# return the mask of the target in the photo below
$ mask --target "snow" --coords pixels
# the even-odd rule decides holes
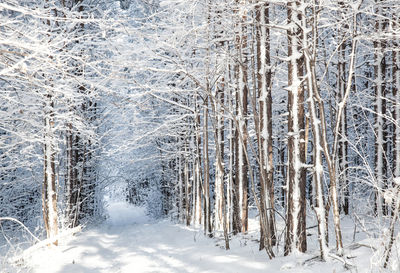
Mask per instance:
[[[111,203],[108,207],[108,211],[109,217],[107,221],[110,226],[121,226],[137,224],[143,224],[148,222],[149,218],[146,214],[146,207],[135,207],[128,204],[124,202],[117,202]]]
[[[132,207],[122,203],[116,203],[109,206],[110,217],[105,225],[95,229],[83,232],[68,242],[60,242],[59,248],[44,249],[34,254],[28,264],[33,268],[33,272],[152,272],[267,272],[272,268],[265,253],[258,251],[258,245],[254,243],[247,243],[244,239],[234,240],[231,251],[227,251],[222,248],[223,242],[205,237],[201,231],[165,220],[161,221],[153,221],[146,216],[143,208]]]
[[[282,253],[276,252],[277,258],[269,260],[265,251],[259,251],[257,239],[259,238],[258,228],[259,224],[254,211],[250,211],[249,228],[248,234],[234,236],[231,241],[231,250],[226,252],[222,235],[211,238],[206,237],[201,229],[193,228],[166,220],[154,220],[147,216],[145,208],[132,206],[122,202],[109,204],[108,211],[110,216],[104,224],[94,228],[89,228],[78,234],[59,241],[59,246],[44,247],[30,254],[32,256],[24,258],[26,272],[38,273],[99,272],[125,273],[160,272],[206,272],[210,273],[237,272],[290,272],[294,273],[323,272],[371,272],[372,250],[367,247],[346,248],[346,257],[353,257],[348,261],[359,266],[356,271],[347,271],[339,260],[331,259],[328,263],[322,262],[315,258],[319,251],[317,242],[316,229],[309,229],[309,251],[305,254],[298,253],[284,258]],[[344,240],[349,242],[354,233],[354,224],[349,217],[343,222]],[[367,246],[374,245],[372,241],[358,232],[357,241]],[[278,229],[281,230],[284,224],[278,222]]]

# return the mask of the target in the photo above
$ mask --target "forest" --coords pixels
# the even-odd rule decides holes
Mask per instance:
[[[62,247],[65,237],[79,236],[113,221],[115,215],[126,213],[121,223],[149,233],[141,222],[125,222],[139,213],[158,228],[151,232],[162,232],[173,227],[201,234],[200,242],[237,255],[251,255],[242,247],[252,244],[265,265],[275,265],[262,272],[318,272],[327,265],[334,272],[400,272],[400,235],[399,230],[400,190],[400,0],[35,0],[0,0],[0,272],[40,272],[29,266],[27,251],[33,248],[53,252]],[[223,272],[228,269],[185,269],[174,267],[166,271],[138,267],[123,272]],[[237,272],[259,272],[243,268]],[[90,272],[65,270],[49,272]],[[118,272],[110,269],[95,272]]]

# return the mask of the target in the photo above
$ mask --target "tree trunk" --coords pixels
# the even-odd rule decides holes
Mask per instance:
[[[318,225],[318,239],[320,247],[321,259],[325,261],[327,260],[329,251],[327,239],[328,237],[326,210],[323,185],[323,144],[321,122],[319,115],[320,113],[324,113],[324,111],[318,111],[317,95],[319,91],[317,84],[316,71],[315,67],[316,65],[318,36],[317,29],[317,18],[315,2],[312,8],[312,26],[308,27],[307,19],[303,16],[302,19],[302,25],[303,29],[311,29],[311,42],[309,41],[309,37],[306,32],[303,32],[303,49],[308,48],[312,52],[305,51],[304,57],[306,72],[306,78],[308,94],[308,100],[313,139],[313,175],[315,198],[316,199],[315,206],[312,205],[316,214]],[[305,141],[309,141],[306,138]]]
[[[257,81],[259,104],[259,134],[258,138],[259,146],[260,161],[259,165],[260,169],[260,203],[262,210],[260,213],[264,215],[259,220],[267,219],[266,223],[263,223],[264,229],[260,233],[260,249],[263,249],[265,245],[270,248],[271,246],[276,244],[274,205],[273,161],[272,140],[272,99],[271,92],[270,47],[269,28],[266,26],[269,22],[269,6],[266,4],[256,6],[257,37],[257,66],[258,70],[257,77]]]
[[[248,92],[247,79],[248,75],[247,70],[247,64],[248,60],[247,55],[247,28],[245,24],[247,19],[246,10],[246,0],[240,0],[238,10],[239,22],[238,31],[236,34],[236,47],[239,61],[237,70],[238,92],[237,100],[238,102],[238,119],[239,123],[238,134],[242,134],[244,136],[239,140],[238,151],[238,169],[239,203],[241,226],[241,232],[246,233],[248,229],[248,168],[246,159],[247,141],[247,131],[248,99]]]
[[[399,43],[397,39],[394,44],[395,46],[393,52],[392,51],[393,57],[393,74],[394,80],[393,90],[394,108],[393,112],[394,128],[394,133],[393,138],[394,148],[393,165],[394,175],[395,179],[400,177],[400,58]]]
[[[212,104],[215,121],[215,136],[216,156],[215,179],[215,208],[214,212],[215,220],[215,229],[220,230],[224,229],[224,217],[226,217],[223,212],[225,204],[224,193],[224,178],[225,174],[224,169],[224,160],[223,162],[224,154],[224,117],[223,119],[224,112],[223,107],[219,106],[224,104],[224,78],[223,76],[221,82],[217,84],[217,88],[215,97],[217,101],[212,100]]]
[[[339,196],[340,200],[339,205],[339,209],[347,215],[349,214],[349,188],[347,171],[348,173],[348,151],[347,128],[347,107],[344,107],[340,122],[338,143],[337,170],[337,183],[339,187]],[[349,28],[348,24],[340,25],[338,31],[338,39],[340,44],[338,52],[337,81],[337,86],[336,99],[338,104],[344,97],[346,89],[346,77],[348,72],[346,68],[346,59],[349,43],[344,36],[348,34]],[[344,14],[339,18],[344,21],[346,16],[344,13],[349,7],[343,2],[339,2],[342,14]],[[344,27],[344,30],[340,29]]]
[[[44,222],[48,238],[54,237],[58,235],[58,225],[57,202],[56,174],[55,161],[56,152],[55,154],[54,131],[54,104],[52,95],[46,95],[45,115],[44,148],[44,180],[42,192],[43,210]],[[57,245],[59,241],[55,240],[54,244]]]
[[[196,94],[195,99],[195,135],[194,139],[195,145],[194,162],[194,171],[193,175],[195,184],[194,185],[194,205],[195,203],[194,210],[194,217],[193,221],[195,225],[201,225],[202,221],[202,190],[201,163],[201,155],[200,148],[201,144],[200,127],[200,118],[199,111],[197,103],[198,99]]]
[[[204,103],[203,120],[203,149],[204,169],[204,173],[203,177],[204,181],[204,219],[203,217],[204,223],[204,231],[206,235],[211,236],[212,232],[211,225],[211,215],[210,194],[209,171],[209,164],[208,133],[208,98],[206,98]]]
[[[288,110],[289,114],[288,119],[288,166],[286,210],[287,220],[285,239],[285,255],[297,251],[303,252],[307,251],[306,232],[306,179],[304,166],[305,162],[304,119],[304,90],[302,82],[303,73],[304,57],[301,53],[301,45],[302,29],[298,26],[301,24],[302,16],[300,12],[300,3],[296,1],[292,1],[288,3],[288,25],[294,24],[288,32],[288,56],[289,61],[288,68]]]
[[[374,82],[375,86],[375,126],[374,124],[375,132],[375,154],[374,158],[375,166],[375,211],[379,219],[381,219],[385,209],[382,192],[387,183],[387,172],[386,153],[387,149],[386,130],[385,131],[386,123],[384,117],[386,114],[386,86],[385,82],[386,70],[385,43],[379,37],[374,41],[375,57],[375,64],[374,68],[375,80]],[[376,32],[378,33],[385,30],[383,19],[379,17],[376,21],[375,26]],[[377,1],[377,14],[382,15],[382,8],[378,3],[382,1]]]

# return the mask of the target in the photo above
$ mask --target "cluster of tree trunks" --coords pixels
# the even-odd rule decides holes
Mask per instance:
[[[334,76],[333,103],[326,112],[327,97],[320,86],[321,72],[317,70],[321,42],[319,38],[321,6],[318,1],[290,1],[280,8],[286,10],[286,26],[270,23],[270,9],[274,4],[267,2],[237,0],[230,16],[233,21],[233,37],[228,38],[222,25],[226,14],[223,5],[210,0],[207,3],[207,33],[208,45],[205,64],[205,84],[187,71],[181,73],[191,78],[197,89],[193,102],[193,119],[188,119],[188,124],[194,124],[192,133],[188,133],[185,139],[185,151],[178,160],[179,196],[175,205],[181,219],[185,219],[187,224],[203,224],[205,234],[212,236],[220,231],[224,236],[227,250],[230,236],[248,232],[249,202],[257,207],[260,224],[260,249],[265,249],[270,258],[274,257],[273,249],[277,241],[276,218],[277,206],[283,204],[285,211],[285,233],[284,254],[307,251],[307,203],[314,210],[318,224],[318,237],[322,260],[328,259],[328,217],[332,210],[337,254],[344,254],[340,224],[340,213],[349,214],[350,206],[348,119],[347,103],[351,92],[355,89],[355,68],[358,38],[356,37],[359,6],[351,6],[346,2],[337,3],[337,18],[341,23],[332,35],[338,45],[335,53],[336,65],[326,64],[325,70],[331,69]],[[287,70],[287,102],[286,127],[286,137],[279,136],[279,141],[273,139],[273,106],[272,91],[274,73],[272,57],[272,33],[276,31],[286,34],[287,56],[284,60]],[[384,118],[383,108],[376,108],[377,130],[387,130],[380,124]],[[376,62],[375,79],[384,70],[382,62]],[[376,157],[386,156],[377,149],[388,151],[389,147],[377,145]],[[382,89],[375,85],[376,90],[381,91],[379,106],[384,102]],[[375,47],[382,51],[383,43],[374,42]],[[382,199],[382,192],[377,191],[377,203]],[[397,54],[392,53],[393,62],[398,61]],[[376,162],[376,169],[385,170]],[[383,190],[382,184],[377,184],[377,189]],[[386,135],[377,131],[377,137]],[[383,158],[376,158],[377,162],[383,162]],[[284,140],[287,146],[279,146]],[[325,171],[329,174],[328,178],[323,175]],[[392,71],[394,81],[397,74]],[[274,144],[279,150],[274,152]]]
[[[46,229],[48,238],[55,237],[58,233],[59,225],[62,224],[69,228],[73,228],[78,226],[82,220],[90,218],[94,215],[95,207],[95,173],[92,140],[88,137],[81,133],[79,128],[74,126],[74,121],[66,123],[65,140],[65,167],[66,171],[64,183],[64,187],[65,191],[62,195],[65,201],[65,223],[60,223],[59,218],[58,200],[57,165],[60,161],[55,158],[61,156],[57,154],[57,148],[54,125],[57,122],[54,117],[55,106],[54,97],[50,88],[44,108],[45,127],[43,139],[44,171],[44,178],[42,190],[44,224]],[[46,20],[50,35],[56,25],[58,28],[63,23],[62,18],[67,10],[77,10],[78,14],[84,12],[84,6],[81,0],[75,0],[71,1],[62,1],[59,3],[51,3],[50,14],[54,18]],[[86,99],[77,109],[75,105],[69,110],[80,117],[88,123],[95,122],[97,104],[90,99]],[[80,23],[75,26],[73,45],[79,45],[80,37],[85,31],[85,27],[84,23]],[[74,69],[73,73],[78,79],[83,77],[84,70],[82,62],[79,64],[73,60]],[[88,91],[83,83],[76,86],[77,92],[89,98]],[[52,86],[51,79],[48,86]],[[56,240],[53,244],[57,244]]]

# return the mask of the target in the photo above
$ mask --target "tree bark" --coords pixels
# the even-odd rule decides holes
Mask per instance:
[[[382,193],[387,184],[387,145],[386,120],[384,117],[386,114],[386,59],[385,49],[386,45],[382,38],[378,37],[374,42],[375,60],[374,72],[375,76],[374,86],[375,92],[375,103],[374,107],[375,115],[375,153],[374,157],[375,173],[375,211],[379,219],[382,219],[382,215],[385,214],[385,207]],[[375,23],[375,29],[378,36],[379,36],[381,31],[385,31],[386,22],[379,16]],[[383,9],[379,3],[383,1],[377,0],[376,13],[380,16],[384,15]]]
[[[285,247],[284,254],[287,255],[290,253],[298,251],[303,252],[307,251],[306,230],[306,193],[305,158],[305,148],[304,131],[305,127],[304,118],[304,88],[301,80],[303,76],[304,57],[301,51],[301,47],[302,29],[300,28],[302,16],[299,10],[301,3],[297,1],[292,1],[288,3],[288,23],[291,27],[288,31],[288,57],[289,61],[288,68],[288,113],[288,174],[287,181],[286,222]]]
[[[257,31],[256,35],[257,53],[257,82],[259,105],[259,129],[258,136],[260,160],[259,166],[260,168],[260,203],[262,211],[259,212],[264,216],[260,217],[260,221],[267,220],[260,226],[264,226],[260,233],[260,249],[264,249],[265,245],[269,248],[276,244],[274,205],[274,188],[273,175],[274,169],[273,165],[272,134],[272,106],[271,83],[270,39],[269,34],[269,28],[266,26],[269,22],[269,4],[256,5],[256,17]]]
[[[54,107],[53,96],[49,94],[46,96],[46,100],[44,112],[45,112],[44,137],[44,179],[42,192],[43,210],[44,222],[48,238],[54,237],[58,235],[58,224],[57,201],[56,175],[55,160],[56,152],[55,154],[54,131]],[[58,245],[58,241],[54,241],[54,245]]]
[[[247,233],[248,229],[248,168],[246,160],[247,138],[247,134],[246,130],[247,125],[248,105],[248,92],[247,79],[248,75],[247,68],[248,63],[247,50],[247,28],[245,23],[247,19],[246,10],[245,8],[247,3],[246,0],[240,0],[238,8],[239,23],[238,28],[238,32],[236,35],[236,45],[239,63],[237,64],[238,75],[237,73],[238,81],[238,95],[236,99],[238,100],[238,118],[239,124],[238,129],[238,133],[244,136],[239,140],[238,151],[238,169],[239,203],[241,226],[241,232]]]

